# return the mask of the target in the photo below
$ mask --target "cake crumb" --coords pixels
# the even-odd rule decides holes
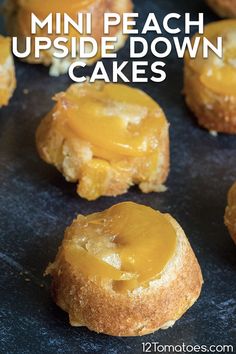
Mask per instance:
[[[29,278],[25,278],[26,283],[27,282],[30,282],[32,280]]]
[[[29,91],[29,89],[25,88],[24,90],[23,88],[23,93],[26,95],[28,95]]]
[[[213,136],[213,137],[217,137],[218,135],[217,131],[212,130],[208,132],[210,133],[209,134]]]

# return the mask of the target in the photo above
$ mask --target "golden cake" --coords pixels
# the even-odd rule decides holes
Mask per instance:
[[[55,303],[69,314],[69,318],[71,326],[85,326],[94,331],[115,336],[133,336],[142,335],[170,327],[190,308],[200,295],[203,280],[200,267],[182,228],[169,214],[163,214],[148,207],[130,202],[124,202],[113,206],[107,210],[86,216],[79,215],[66,231],[64,239],[54,262],[47,267],[46,274],[52,275],[52,292]]]
[[[65,92],[57,94],[54,98],[56,102],[54,107],[41,122],[36,132],[36,141],[39,153],[42,159],[48,163],[54,165],[65,177],[67,181],[78,182],[77,192],[81,196],[91,201],[101,196],[114,196],[125,193],[131,185],[138,184],[142,192],[161,191],[165,189],[163,185],[167,177],[169,169],[169,126],[163,111],[153,99],[143,92],[125,85],[117,84],[106,84],[99,82],[92,84],[86,82],[82,84],[74,84]]]
[[[58,37],[62,36],[68,39],[66,45],[69,50],[69,55],[65,58],[60,59],[53,56],[53,52],[58,51],[53,47],[40,53],[40,58],[35,58],[34,51],[34,42],[32,41],[31,54],[25,60],[30,63],[41,63],[50,67],[50,75],[57,76],[67,72],[68,68],[72,62],[80,60],[78,51],[76,59],[71,57],[71,37],[87,36],[92,37],[97,41],[99,47],[101,38],[105,36],[104,31],[103,17],[105,12],[112,13],[116,13],[120,14],[132,12],[133,5],[131,0],[124,0],[120,1],[110,0],[77,0],[71,1],[59,0],[61,1],[49,0],[45,1],[42,6],[42,0],[6,0],[6,14],[8,31],[13,36],[18,37],[19,47],[22,52],[25,48],[25,38],[29,37],[33,38],[37,36],[44,37],[48,37],[53,40]],[[74,28],[70,27],[68,35],[63,33],[60,35],[56,34],[56,21],[54,17],[53,26],[53,34],[48,34],[46,28],[38,30],[36,35],[31,33],[31,14],[34,13],[42,22],[51,12],[54,16],[56,13],[67,14],[76,24],[78,20],[77,17],[78,13],[92,13],[92,33],[88,35],[78,33]],[[122,34],[122,21],[119,25],[111,27],[108,37],[117,36],[117,41],[115,44],[115,51],[119,50],[125,43],[127,36]],[[100,48],[98,48],[98,53],[92,58],[82,59],[87,65],[91,65],[95,62],[100,59]],[[61,21],[61,29],[64,25],[64,21],[62,16]]]
[[[234,183],[232,187],[230,189],[228,193],[228,201],[225,213],[225,224],[227,227],[232,238],[236,245],[236,183]]]
[[[6,37],[4,37],[0,35],[0,107],[7,105],[15,89],[16,85],[15,72],[14,63],[11,51],[11,42],[10,38]]]
[[[236,18],[236,1],[234,0],[206,0],[208,5],[212,8],[212,10],[216,12],[220,17]]]
[[[211,131],[230,133],[236,133],[236,20],[225,20],[211,23],[205,26],[204,36],[215,43],[217,37],[223,37],[223,59],[219,58],[216,54],[211,51],[207,59],[203,59],[202,52],[202,45],[200,45],[196,58],[190,58],[189,54],[185,55],[184,77],[184,91],[187,104],[196,116],[200,125]]]

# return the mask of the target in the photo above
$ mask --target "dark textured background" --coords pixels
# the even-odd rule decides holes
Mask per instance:
[[[1,353],[111,353],[115,354],[142,353],[142,341],[157,341],[163,344],[235,344],[236,332],[235,326],[236,306],[236,250],[223,223],[223,217],[228,189],[236,178],[236,137],[223,135],[213,137],[197,126],[193,117],[186,107],[181,93],[182,87],[182,61],[177,59],[174,54],[167,59],[168,78],[163,84],[151,83],[137,86],[149,94],[162,105],[171,124],[171,172],[167,183],[169,190],[163,194],[141,194],[137,188],[132,188],[128,194],[117,198],[102,198],[95,202],[89,202],[78,197],[75,192],[76,186],[65,182],[61,175],[52,167],[47,165],[40,160],[36,152],[34,138],[35,130],[41,118],[52,106],[51,96],[56,92],[66,89],[71,82],[66,74],[58,79],[49,77],[47,68],[16,62],[18,86],[10,105],[0,111],[0,236],[1,290],[0,294],[1,338]],[[205,283],[199,301],[170,329],[139,338],[116,338],[95,334],[84,328],[73,328],[69,326],[67,315],[54,305],[50,297],[49,280],[44,278],[42,274],[49,261],[54,259],[58,247],[62,239],[65,227],[70,224],[77,213],[89,213],[101,210],[123,200],[133,200],[170,213],[180,222],[187,234],[202,267]],[[207,22],[217,18],[202,1],[192,0],[155,0],[151,1],[136,0],[134,9],[141,14],[139,25],[148,12],[155,12],[161,18],[167,12],[205,12]],[[119,59],[128,60],[127,47],[119,51]],[[23,94],[24,89],[30,90],[28,95]],[[3,21],[0,29],[3,33]],[[149,35],[149,41],[155,35]]]

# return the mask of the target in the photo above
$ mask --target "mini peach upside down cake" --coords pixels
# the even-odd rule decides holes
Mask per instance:
[[[194,304],[200,294],[203,281],[200,267],[186,236],[179,224],[168,214],[163,214],[146,206],[130,202],[126,202],[117,204],[106,210],[85,216],[79,215],[65,233],[64,239],[54,262],[47,267],[46,274],[52,275],[52,292],[54,300],[68,314],[71,326],[86,326],[91,330],[117,336],[127,336],[142,335],[170,327]]]
[[[73,37],[78,39],[86,35],[85,30],[81,30],[80,33],[72,26],[64,33],[64,16],[65,12],[76,24],[78,21],[78,14],[91,14],[92,18],[91,23],[91,33],[89,36],[96,40],[98,45],[98,52],[93,58],[82,58],[81,60],[85,61],[87,65],[91,65],[101,58],[101,41],[102,37],[116,37],[117,41],[114,46],[114,51],[118,51],[126,43],[127,35],[122,34],[122,22],[117,25],[110,28],[109,34],[104,34],[104,20],[103,22],[104,13],[116,13],[120,14],[132,12],[133,7],[132,0],[124,0],[120,1],[112,0],[71,0],[73,1],[62,0],[58,1],[54,0],[47,0],[42,4],[42,0],[6,0],[6,15],[8,31],[10,35],[18,37],[19,47],[21,51],[25,51],[25,43],[26,37],[31,37],[31,54],[25,60],[31,64],[40,63],[50,67],[50,75],[57,76],[67,72],[68,68],[73,61],[80,60],[79,48],[76,54],[71,55],[73,50],[71,44]],[[66,38],[67,42],[62,43],[68,48],[68,57],[59,59],[55,57],[54,53],[59,51],[54,45],[50,48],[40,52],[39,58],[36,59],[34,55],[35,44],[34,40],[36,36],[45,37],[49,37],[53,42],[58,36],[56,26],[59,23],[62,33],[61,37]],[[53,18],[52,34],[48,34],[47,26],[41,29],[37,29],[36,35],[33,35],[31,29],[31,16],[32,12],[36,15],[38,19],[42,21],[51,13]],[[60,22],[56,20],[56,12],[61,14]],[[89,53],[91,49],[89,43],[85,51]],[[87,21],[86,16],[83,25],[86,29]]]
[[[106,84],[97,82],[93,84],[86,83],[82,84],[74,84],[65,92],[57,94],[54,98],[56,102],[55,106],[42,121],[36,133],[36,140],[39,153],[43,160],[55,166],[65,177],[67,181],[78,182],[77,192],[80,196],[92,201],[101,196],[115,196],[126,192],[131,185],[138,184],[142,192],[161,191],[165,190],[163,184],[167,177],[169,169],[169,126],[163,111],[155,101],[142,91],[121,84]]]
[[[0,35],[0,107],[8,104],[10,99],[11,98],[16,86],[15,71],[13,59],[11,51],[11,42],[10,38],[7,37],[7,38]]]
[[[212,50],[209,54],[208,58],[203,58],[203,47],[201,41],[196,58],[191,58],[187,53],[185,57],[184,80],[184,90],[187,104],[196,116],[200,125],[211,131],[230,133],[236,133],[236,20],[224,20],[211,23],[205,26],[204,32],[204,36],[212,42],[216,44],[216,37],[223,37],[223,58],[218,57]]]

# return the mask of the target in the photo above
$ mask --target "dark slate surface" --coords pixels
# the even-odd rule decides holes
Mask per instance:
[[[35,130],[41,118],[53,105],[50,97],[56,92],[67,88],[71,81],[66,75],[59,78],[48,77],[48,70],[40,66],[32,66],[17,62],[18,87],[9,107],[0,110],[0,197],[1,287],[0,298],[1,330],[1,353],[90,353],[111,354],[142,353],[142,341],[154,341],[163,344],[235,344],[236,332],[235,326],[236,306],[236,250],[223,223],[223,218],[227,191],[236,177],[236,137],[223,135],[213,137],[197,126],[193,117],[186,107],[180,93],[182,88],[182,62],[173,55],[167,59],[168,69],[168,79],[160,85],[152,83],[136,86],[148,93],[162,105],[171,124],[171,150],[172,166],[168,184],[169,190],[163,194],[141,194],[137,188],[132,188],[128,194],[117,198],[102,198],[95,202],[89,202],[78,197],[75,192],[75,185],[66,183],[57,171],[40,160],[36,152],[34,140]],[[44,279],[42,274],[49,261],[53,260],[63,236],[64,229],[78,213],[89,213],[101,210],[123,200],[131,200],[142,203],[172,214],[180,223],[186,232],[202,267],[205,282],[200,300],[191,308],[173,328],[140,338],[115,338],[93,333],[84,328],[73,328],[69,326],[67,315],[54,305],[50,297],[49,279]],[[168,12],[206,12],[206,21],[217,19],[202,1],[192,0],[159,0],[147,1],[135,0],[136,10],[142,14],[139,24],[147,13],[153,11],[161,17]],[[119,52],[119,59],[128,60],[128,52],[126,47]],[[23,89],[29,89],[29,95],[23,95]],[[154,35],[149,35],[150,41]]]

